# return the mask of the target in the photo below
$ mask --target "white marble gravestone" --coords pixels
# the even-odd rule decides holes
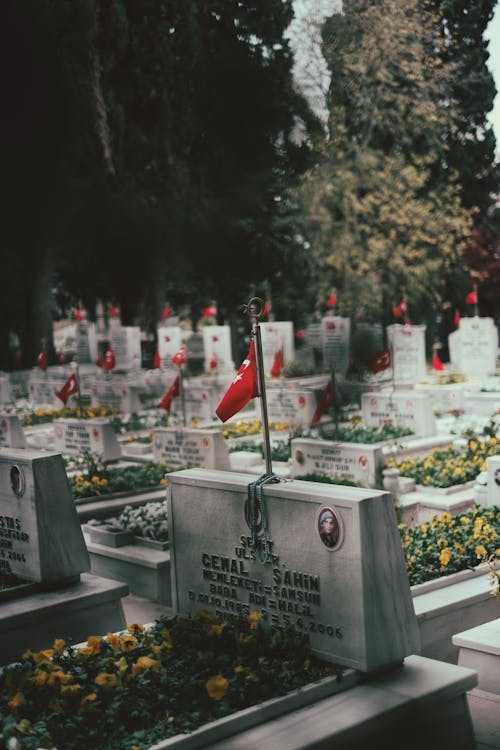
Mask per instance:
[[[391,351],[394,385],[405,385],[411,387],[426,376],[427,370],[425,348],[425,325],[408,325],[394,324],[387,327],[387,333]]]
[[[500,507],[500,456],[491,456],[486,460],[488,477],[487,486],[487,490],[488,506],[496,506]]]
[[[248,503],[248,485],[255,478],[248,474],[192,469],[169,474],[167,488],[170,540],[173,611],[181,617],[189,617],[204,609],[228,617],[257,611],[264,626],[292,625],[309,635],[312,651],[334,662],[366,672],[401,663],[404,657],[419,650],[419,634],[392,500],[389,493],[310,482],[296,481],[265,485],[264,489],[271,553],[265,565],[252,558]],[[262,550],[262,510],[258,505],[256,533]]]
[[[409,429],[417,436],[424,437],[436,434],[435,418],[429,394],[416,391],[396,391],[391,394],[379,393],[368,393],[362,394],[362,422],[367,427],[379,427],[387,422],[397,427]]]
[[[0,373],[0,404],[6,404],[12,401],[12,391],[9,374],[4,373]]]
[[[201,430],[178,427],[166,428],[157,428],[153,430],[153,460],[157,463],[162,463],[172,468],[202,467],[200,468],[230,470],[230,459],[223,435],[218,430]]]
[[[27,444],[23,429],[17,415],[9,414],[0,414],[0,447],[21,448],[26,448]]]
[[[461,318],[458,330],[449,335],[450,360],[453,367],[463,374],[473,377],[495,374],[499,343],[499,335],[493,319],[487,318],[471,317],[473,318]]]
[[[295,355],[295,351],[293,333],[293,321],[282,321],[276,322],[272,322],[262,322],[260,325],[264,371],[269,374],[273,366],[276,353],[281,349],[283,352],[283,359],[285,365],[292,361]]]
[[[210,422],[214,421],[215,417],[215,410],[220,399],[220,389],[217,385],[211,386],[205,386],[193,384],[193,381],[183,381],[183,393],[185,416],[188,423],[193,421]],[[182,397],[178,397],[172,400],[171,413],[178,417],[183,417],[182,407]]]
[[[330,370],[334,369],[337,373],[344,376],[346,375],[349,362],[350,329],[351,323],[350,319],[338,316],[326,316],[321,321],[321,342],[323,357],[323,365],[326,369]]]
[[[46,583],[70,579],[90,569],[90,562],[61,455],[27,449],[17,450],[0,448],[0,570],[28,581]]]
[[[35,406],[42,406],[60,409],[64,407],[63,402],[57,397],[55,392],[61,389],[68,376],[63,374],[57,377],[53,375],[43,374],[33,374],[29,376],[28,385],[28,394],[30,402]],[[74,402],[75,396],[71,396],[68,402],[69,409]]]
[[[358,483],[367,487],[375,486],[379,469],[383,463],[382,449],[381,445],[339,442],[327,440],[308,438],[296,438],[291,440],[292,476],[303,476],[309,474],[317,474],[337,479],[343,479]]]
[[[205,362],[204,367],[206,373],[215,372],[221,373],[226,372],[234,373],[235,365],[232,355],[231,338],[231,331],[229,325],[215,325],[211,326],[204,326],[202,332],[203,338]],[[210,366],[215,358],[216,367]]]
[[[100,455],[103,461],[114,461],[121,457],[121,448],[118,442],[110,421],[104,418],[82,419],[65,418],[54,420],[54,450],[71,455],[76,455],[83,451],[88,451]]]
[[[285,422],[290,424],[299,425],[305,428],[309,427],[316,408],[316,398],[315,393],[311,390],[304,390],[290,389],[285,386],[276,388],[267,388],[266,395],[268,417],[271,422]],[[260,398],[258,407],[260,407]]]
[[[109,335],[110,345],[114,352],[115,356],[115,365],[116,369],[132,370],[141,368],[141,363],[142,359],[141,350],[140,327],[136,326],[130,326],[126,327],[116,324],[109,327]]]
[[[172,358],[179,349],[182,343],[182,329],[178,326],[163,326],[157,328],[158,351],[161,361],[161,367],[165,369],[177,369],[175,365],[172,362]]]
[[[430,398],[432,404],[437,410],[441,411],[464,410],[465,406],[465,397],[463,385],[458,384],[446,384],[440,385],[429,383],[417,383],[414,390],[427,394]]]

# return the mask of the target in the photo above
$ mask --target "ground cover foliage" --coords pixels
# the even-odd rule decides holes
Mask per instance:
[[[343,671],[314,657],[308,649],[306,637],[290,629],[263,629],[257,612],[250,612],[248,617],[226,621],[203,610],[191,619],[163,618],[146,630],[143,625],[132,625],[123,633],[100,637],[90,636],[86,644],[75,647],[57,639],[52,647],[38,652],[27,651],[20,662],[9,666],[0,674],[0,740],[12,750],[36,750],[43,748],[110,750],[143,750],[162,738],[192,731],[200,725],[331,675],[340,679]]]

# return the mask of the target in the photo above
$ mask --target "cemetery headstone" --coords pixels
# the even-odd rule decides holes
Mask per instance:
[[[383,461],[382,447],[379,445],[355,443],[337,442],[327,440],[308,438],[296,438],[291,440],[292,476],[304,476],[310,474],[317,474],[340,480],[347,480],[368,487],[374,487],[377,481],[378,473]]]
[[[427,369],[425,351],[425,325],[407,325],[396,324],[386,327],[391,350],[394,384],[400,386],[404,385],[411,387],[426,376]]]
[[[17,415],[7,414],[0,414],[0,447],[21,448],[26,448],[27,444],[23,429]]]
[[[235,366],[232,355],[230,326],[224,325],[215,325],[213,326],[204,326],[202,330],[204,347],[205,365],[205,372],[234,372]]]
[[[30,375],[28,383],[28,391],[29,399],[34,406],[43,407],[43,406],[58,409],[63,408],[63,403],[56,395],[56,391],[59,391],[67,378],[64,374],[57,377],[44,374],[46,375]],[[67,407],[71,407],[75,400],[75,396],[70,396]]]
[[[417,391],[396,391],[390,394],[378,393],[368,393],[362,394],[362,420],[366,427],[378,427],[384,424],[389,423],[397,427],[409,429],[416,435],[420,437],[430,436],[436,433],[435,419],[429,394]]]
[[[264,485],[265,515],[258,501],[253,524],[248,502],[248,486],[253,478],[247,474],[191,469],[170,474],[167,489],[170,536],[173,611],[181,617],[192,617],[202,608],[227,618],[257,612],[264,626],[294,626],[308,635],[314,652],[336,663],[367,672],[400,663],[405,656],[419,651],[419,634],[392,500],[389,493],[310,482],[296,481]],[[259,554],[263,553],[263,515],[267,518],[270,553],[264,565],[253,557],[251,526],[257,536]]]
[[[449,335],[449,347],[451,364],[460,372],[471,377],[495,374],[498,353],[499,341],[498,331],[492,318],[484,318],[475,317],[471,318],[461,318],[458,330]]]
[[[81,420],[68,418],[54,420],[54,450],[71,455],[76,455],[83,451],[88,451],[101,456],[103,461],[114,461],[121,457],[121,449],[109,419],[99,418]]]
[[[334,369],[340,375],[345,376],[347,372],[349,361],[350,328],[351,324],[350,319],[337,316],[326,316],[321,321],[321,339],[323,358],[323,366],[330,370]]]
[[[270,373],[274,363],[277,352],[281,350],[283,354],[283,361],[285,365],[292,361],[295,355],[295,351],[293,333],[293,321],[274,321],[260,323],[261,340],[262,344],[263,366],[266,373]]]
[[[167,428],[154,428],[153,435],[153,460],[157,463],[163,463],[169,467],[174,468],[200,467],[204,468],[226,470],[230,470],[230,463],[228,451],[223,435],[218,430],[199,430],[188,428]]]
[[[160,356],[162,368],[169,370],[175,370],[175,366],[172,362],[172,358],[179,349],[182,343],[182,332],[180,326],[162,326],[157,328],[158,351]]]
[[[273,422],[284,422],[295,425],[299,425],[305,428],[309,427],[316,408],[316,396],[312,390],[302,390],[292,389],[285,387],[267,389],[267,408],[269,420]]]
[[[142,360],[140,332],[140,327],[136,326],[125,327],[120,325],[115,324],[109,328],[110,347],[114,350],[115,358],[116,368],[128,370],[135,369],[140,369]]]
[[[0,373],[0,405],[9,403],[13,400],[10,379],[8,374]]]
[[[465,406],[465,397],[463,387],[459,384],[445,384],[441,385],[422,383],[417,383],[414,390],[427,394],[430,399],[432,404],[437,410],[442,411],[463,410]]]
[[[91,362],[90,340],[89,329],[89,323],[85,321],[76,323],[75,329],[75,339],[76,343],[75,348],[75,352],[78,358],[78,363],[87,364]]]
[[[184,395],[184,405],[186,420],[188,423],[194,421],[209,422],[213,422],[215,418],[215,410],[217,406],[220,392],[220,388],[216,386],[207,386],[195,385],[192,381],[184,381],[183,391]],[[175,416],[179,417],[183,416],[182,409],[182,398],[177,398],[172,401],[171,412]]]
[[[42,583],[64,582],[90,569],[89,558],[61,456],[28,449],[18,451],[0,448],[0,569],[27,581]]]

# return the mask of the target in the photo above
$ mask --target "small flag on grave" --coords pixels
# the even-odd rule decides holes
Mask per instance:
[[[68,401],[71,396],[77,393],[79,389],[76,374],[72,373],[59,391],[55,391],[55,395],[62,401],[65,407],[66,407]]]
[[[161,367],[161,359],[160,355],[158,351],[156,351],[154,355],[153,364],[153,368],[155,368],[156,369]]]
[[[328,308],[334,308],[337,303],[337,298],[336,293],[332,292],[329,297],[326,304]]]
[[[478,300],[477,291],[473,290],[466,295],[465,302],[468,304],[477,304]]]
[[[215,317],[217,314],[217,307],[214,301],[212,304],[206,307],[202,310],[202,313],[203,317]]]
[[[328,409],[335,406],[336,402],[332,378],[330,378],[325,388],[318,401],[315,411],[311,420],[312,425],[319,422],[322,415],[325,414]]]
[[[246,358],[241,365],[234,379],[214,412],[222,422],[225,422],[246,406],[251,399],[259,395],[256,360],[254,342],[252,338],[250,345],[249,351]]]
[[[433,369],[440,371],[444,370],[444,366],[435,350],[433,353]]]
[[[45,350],[42,350],[38,355],[37,359],[37,363],[38,367],[44,371],[48,370],[47,369],[47,358]]]
[[[186,345],[181,345],[177,352],[173,355],[172,360],[173,364],[179,367],[186,364],[187,360],[187,350]]]
[[[460,315],[458,311],[459,310],[456,310],[454,316],[454,323],[458,328],[460,321]]]
[[[395,317],[400,317],[404,315],[404,314],[407,310],[407,303],[405,298],[403,298],[399,304],[393,307],[393,313]]]
[[[161,315],[162,319],[164,319],[168,318],[171,312],[170,306],[169,308],[168,306],[164,308]]]
[[[178,373],[173,382],[165,395],[159,404],[160,407],[166,409],[169,413],[170,411],[172,399],[180,396],[180,376]]]
[[[113,349],[110,347],[106,352],[104,360],[103,366],[106,371],[110,371],[114,369],[116,363],[115,356]]]
[[[369,365],[370,370],[375,374],[383,371],[387,369],[391,366],[391,358],[389,346],[385,348],[379,352],[370,360]]]
[[[283,369],[284,367],[284,358],[283,349],[282,347],[275,352],[273,364],[271,370],[271,377],[278,377]]]

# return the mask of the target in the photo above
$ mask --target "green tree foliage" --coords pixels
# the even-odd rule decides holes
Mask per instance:
[[[292,14],[290,1],[260,0],[242,3],[235,0],[87,0],[39,2],[7,0],[2,8],[3,69],[11,119],[1,125],[5,151],[12,147],[4,176],[5,200],[11,218],[1,240],[12,267],[13,284],[23,285],[23,303],[8,292],[4,306],[13,309],[0,325],[19,332],[25,341],[25,364],[32,365],[40,337],[50,329],[50,289],[59,284],[92,311],[97,298],[119,303],[125,324],[140,315],[153,329],[166,298],[177,308],[186,303],[199,310],[215,297],[222,317],[227,315],[270,282],[276,298],[285,283],[283,268],[303,277],[301,247],[293,237],[293,208],[282,191],[309,164],[310,147],[294,137],[298,123],[305,132],[316,127],[314,116],[292,86],[292,55],[284,35]],[[29,301],[39,297],[40,315],[35,315]],[[20,328],[21,305],[27,319]]]
[[[417,0],[344,3],[343,13],[331,17],[324,26],[324,55],[331,71],[329,135],[320,162],[303,178],[300,194],[305,213],[308,237],[322,270],[325,300],[328,287],[337,286],[341,312],[356,317],[393,322],[392,307],[406,294],[413,321],[425,319],[440,300],[440,276],[458,264],[459,252],[470,226],[469,212],[461,206],[459,185],[454,172],[446,166],[444,136],[455,114],[445,95],[455,70],[441,59],[438,19],[427,9],[419,7]]]

